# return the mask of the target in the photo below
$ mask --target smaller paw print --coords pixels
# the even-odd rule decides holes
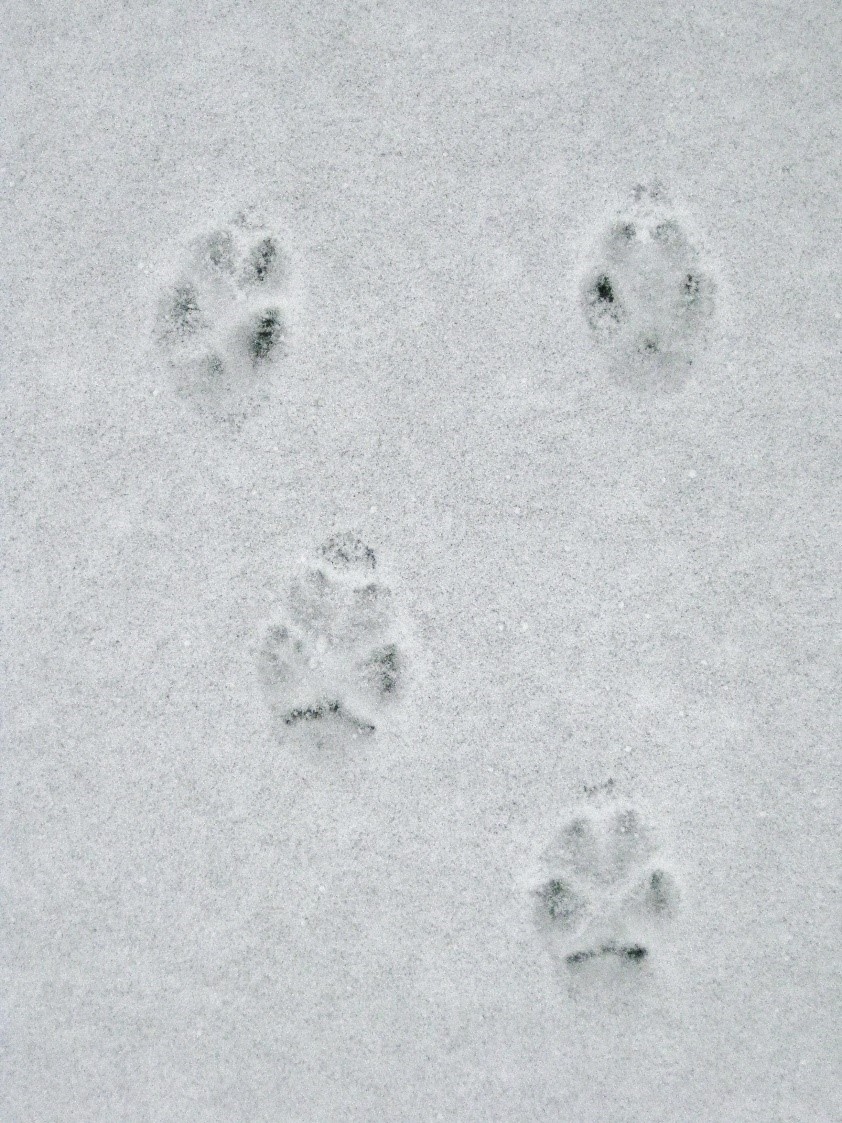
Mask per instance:
[[[283,603],[281,618],[267,629],[258,653],[259,675],[278,732],[308,727],[319,739],[330,730],[372,734],[386,722],[404,695],[406,684],[406,659],[391,590],[375,578],[376,562],[374,551],[353,534],[337,534],[322,545],[317,563],[302,570],[290,584]]]
[[[662,187],[637,188],[633,203],[604,230],[581,282],[580,302],[593,338],[614,364],[627,371],[631,368],[648,381],[679,383],[684,369],[691,364],[714,313],[716,288],[713,277],[705,267],[682,222],[671,211]]]
[[[161,294],[154,337],[171,371],[176,390],[200,412],[219,420],[241,422],[267,398],[270,384],[285,355],[289,316],[286,298],[288,263],[277,234],[242,217],[195,240],[189,247],[175,278]]]
[[[570,967],[599,958],[610,958],[629,963],[640,963],[646,959],[659,929],[675,915],[680,901],[676,877],[660,860],[660,846],[654,834],[635,807],[614,805],[601,810],[586,806],[572,813],[542,860],[547,876],[533,891],[536,924],[553,957]]]

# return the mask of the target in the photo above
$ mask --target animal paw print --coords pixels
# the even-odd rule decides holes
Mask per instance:
[[[715,285],[712,276],[705,270],[683,224],[671,213],[662,188],[637,188],[633,204],[604,231],[590,267],[586,271],[580,290],[581,306],[595,342],[611,356],[617,366],[655,377],[675,378],[691,363],[714,311]]]
[[[406,656],[391,591],[375,577],[376,558],[372,549],[352,534],[337,534],[324,542],[317,563],[298,574],[285,595],[282,616],[266,630],[258,655],[259,673],[278,732],[309,728],[319,737],[331,730],[370,734],[385,725],[406,693]]]
[[[288,311],[285,300],[288,263],[278,236],[266,227],[254,225],[241,215],[234,223],[204,235],[191,244],[174,282],[167,286],[161,296],[154,336],[171,370],[177,391],[201,412],[221,421],[240,422],[254,412],[268,395],[269,385],[284,355],[288,329]]]
[[[631,964],[646,960],[659,929],[676,914],[680,897],[675,875],[659,859],[660,847],[654,834],[634,807],[613,805],[600,811],[589,807],[578,809],[568,818],[551,848],[544,855],[546,879],[533,891],[536,923],[554,958],[571,967],[599,958],[610,958]]]

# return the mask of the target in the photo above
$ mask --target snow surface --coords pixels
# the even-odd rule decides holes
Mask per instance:
[[[3,7],[2,248],[3,633],[0,900],[0,1119],[5,1123],[285,1123],[434,1120],[584,1123],[826,1123],[842,1117],[833,1042],[838,1030],[840,103],[840,8],[830,0],[791,2],[342,3],[10,1]],[[260,644],[292,618],[295,582],[320,580],[321,546],[336,534],[359,535],[394,606],[403,680],[386,723],[273,722]],[[283,353],[239,417],[201,408],[156,330],[163,304],[204,238],[250,224],[275,231],[286,260]],[[678,892],[639,963],[613,952],[570,963],[547,938],[539,885],[566,861],[611,912],[617,880],[648,848],[611,859],[622,808],[639,815]],[[589,326],[586,296],[616,225],[642,208],[673,215],[714,295],[703,331],[679,329],[647,217],[631,313],[663,324],[677,354],[642,355],[635,325],[606,341]],[[315,677],[344,657],[299,610]],[[581,837],[580,820],[603,849],[592,861],[553,841]],[[594,947],[612,947],[624,922],[603,916]]]

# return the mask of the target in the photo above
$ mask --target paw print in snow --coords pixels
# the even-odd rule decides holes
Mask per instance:
[[[387,723],[404,697],[406,685],[406,661],[401,631],[390,590],[375,578],[376,558],[371,548],[351,534],[334,535],[321,547],[318,563],[297,574],[284,598],[281,617],[266,630],[258,655],[259,673],[276,728],[281,733],[307,727],[319,739],[330,730],[372,734]]]
[[[634,807],[613,805],[605,809],[581,808],[570,815],[555,841],[542,858],[546,877],[533,891],[536,925],[554,958],[570,967],[599,958],[610,957],[630,964],[645,961],[658,931],[677,912],[679,895],[676,877],[658,858],[660,848],[657,839]]]
[[[288,262],[276,234],[241,217],[227,227],[216,230],[192,242],[176,275],[161,295],[154,337],[171,371],[176,390],[200,412],[219,420],[238,423],[255,411],[268,394],[270,383],[284,356],[288,330],[289,310],[286,298]]]
[[[678,384],[701,344],[714,312],[716,288],[712,275],[704,268],[683,224],[670,211],[661,188],[640,188],[636,191],[634,203],[604,231],[584,273],[580,290],[580,303],[595,342],[610,358],[618,374],[660,383]]]

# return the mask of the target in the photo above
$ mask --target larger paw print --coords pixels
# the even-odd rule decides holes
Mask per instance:
[[[637,188],[633,204],[604,231],[581,283],[580,300],[586,321],[597,344],[609,354],[618,366],[676,379],[691,364],[714,312],[715,286],[711,274],[704,268],[683,224],[671,213],[662,188]]]
[[[170,368],[177,391],[199,411],[221,421],[238,422],[253,413],[267,396],[270,384],[284,355],[288,328],[288,310],[285,299],[288,263],[281,242],[274,232],[240,217],[228,226],[217,229],[191,243],[174,280],[162,292],[155,328],[155,339]]]
[[[676,877],[661,860],[659,842],[636,808],[614,805],[602,810],[586,807],[573,811],[565,821],[557,838],[544,856],[546,878],[533,890],[536,924],[554,958],[570,968],[594,959],[605,958],[636,965],[647,959],[659,930],[678,911],[679,893]]]
[[[319,739],[330,733],[371,734],[389,722],[406,691],[406,659],[401,632],[390,589],[376,578],[376,555],[361,539],[349,534],[335,535],[322,545],[317,563],[297,574],[286,594],[280,616],[266,631],[258,655],[259,674],[278,733],[308,730]]]

